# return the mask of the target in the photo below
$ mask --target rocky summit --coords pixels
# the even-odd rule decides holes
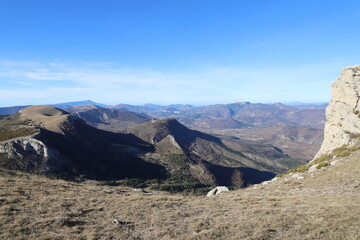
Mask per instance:
[[[352,146],[357,144],[360,134],[360,107],[359,103],[360,97],[360,65],[345,67],[340,76],[332,85],[332,99],[326,110],[327,121],[325,125],[324,140],[321,148],[315,158],[316,158],[337,148],[346,145]]]

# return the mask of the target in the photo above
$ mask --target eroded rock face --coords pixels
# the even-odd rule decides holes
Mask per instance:
[[[31,137],[22,137],[24,138],[20,138],[13,140],[0,143],[0,153],[5,153],[7,154],[9,158],[14,158],[18,157],[22,158],[30,153],[36,154],[45,159],[48,159],[48,150],[44,143],[38,140]]]
[[[8,160],[1,159],[0,165],[8,169],[25,171],[28,172],[39,174],[51,175],[57,171],[54,171],[56,167],[58,168],[66,162],[66,161],[56,149],[50,148],[44,144],[44,142],[29,136],[30,137],[23,137],[7,141],[0,142],[0,154],[3,154]]]
[[[325,125],[324,136],[324,140],[321,148],[315,158],[332,151],[334,149],[346,145],[352,146],[359,140],[358,137],[360,133],[360,102],[359,104],[360,96],[360,65],[357,65],[344,68],[340,76],[332,85],[332,99],[326,110],[327,121]]]

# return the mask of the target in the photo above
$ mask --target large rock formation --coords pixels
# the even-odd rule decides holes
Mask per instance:
[[[330,152],[334,149],[346,145],[353,146],[359,141],[360,131],[360,106],[359,102],[360,98],[360,65],[356,65],[344,68],[339,78],[332,85],[332,99],[326,110],[327,121],[325,126],[324,139],[322,146],[315,158]]]

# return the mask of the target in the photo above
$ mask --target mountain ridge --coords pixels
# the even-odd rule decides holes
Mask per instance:
[[[132,112],[124,109],[119,110],[106,108],[90,104],[84,105],[74,106],[64,109],[69,112],[74,116],[81,118],[91,125],[98,128],[105,130],[117,132],[128,128],[137,124],[141,124],[154,118],[144,114]]]
[[[18,169],[40,174],[60,176],[66,178],[73,179],[82,178],[82,176],[92,179],[116,179],[128,177],[147,177],[160,178],[165,177],[165,173],[161,166],[146,162],[132,153],[132,151],[152,151],[153,147],[132,135],[108,132],[87,125],[82,119],[72,116],[68,113],[55,107],[47,106],[33,106],[22,110],[17,114],[13,115],[0,120],[1,130],[2,135],[7,134],[10,139],[4,139],[0,144],[0,152],[2,153],[1,166],[13,169]],[[19,132],[18,136],[14,136],[15,132]]]
[[[126,105],[126,104],[115,105],[109,108],[117,108],[126,109],[131,111],[144,113],[156,118],[163,118],[174,117],[184,124],[190,127],[209,128],[239,128],[249,126],[272,126],[280,123],[298,126],[304,126],[323,129],[325,121],[325,104],[318,107],[303,107],[290,106],[279,103],[271,104],[267,104],[244,102],[236,102],[238,103],[220,104],[192,107],[188,105],[183,105],[177,108],[173,107],[156,105],[156,107]]]
[[[279,149],[269,145],[250,144],[228,139],[223,139],[190,129],[183,125],[174,118],[148,121],[130,128],[127,132],[115,133],[101,130],[88,125],[84,120],[72,115],[65,111],[51,106],[40,105],[21,109],[17,114],[0,119],[0,134],[6,138],[0,140],[0,151],[2,155],[2,166],[43,174],[58,175],[66,178],[77,179],[85,178],[94,179],[119,179],[127,177],[141,178],[146,176],[158,179],[170,179],[169,181],[179,184],[185,181],[193,181],[208,185],[217,184],[238,186],[243,187],[271,179],[275,173],[286,171],[289,167],[287,162],[296,160],[291,159]],[[101,107],[87,105],[83,106],[84,110],[93,109],[101,109]]]

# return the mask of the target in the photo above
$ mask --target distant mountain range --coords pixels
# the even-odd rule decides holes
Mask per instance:
[[[251,126],[262,127],[266,127],[281,124],[285,124],[295,126],[305,126],[319,129],[323,129],[325,121],[325,112],[326,104],[320,105],[308,105],[290,106],[279,103],[273,104],[264,104],[244,102],[229,104],[221,104],[196,107],[189,105],[175,105],[165,106],[151,105],[135,106],[122,104],[109,107],[112,109],[125,109],[139,113],[143,113],[156,118],[163,118],[174,117],[187,126],[192,127],[210,129],[215,128],[219,129],[247,127]]]
[[[108,106],[104,104],[94,102],[90,100],[54,104],[50,105],[63,109],[66,109],[76,113],[76,109],[70,108],[83,105],[93,105],[114,110],[126,110],[147,115],[151,118],[163,118],[174,117],[187,126],[201,128],[215,128],[219,129],[238,128],[249,126],[266,127],[280,124],[284,124],[296,126],[305,126],[319,129],[323,129],[325,118],[325,109],[328,104],[301,104],[290,106],[279,103],[271,104],[263,104],[246,102],[242,102],[230,104],[221,104],[195,107],[191,105],[184,105],[178,104],[165,106],[150,104],[141,105],[137,106],[125,104],[120,104],[112,106]],[[16,106],[10,107],[0,108],[0,114],[12,114],[21,109],[28,106]]]
[[[84,101],[54,104],[56,106],[86,121],[86,123],[100,129],[115,132],[120,132],[153,119],[175,118],[181,123],[190,128],[205,131],[211,134],[216,134],[222,138],[235,139],[240,139],[243,141],[254,141],[263,144],[270,144],[282,149],[291,157],[310,160],[318,150],[322,141],[325,118],[325,109],[328,104],[309,104],[297,103],[293,106],[285,105],[280,103],[268,104],[264,104],[245,102],[241,102],[229,104],[220,104],[205,106],[182,105],[180,104],[164,106],[151,104],[147,104],[138,106],[125,104],[120,104],[112,106],[108,106],[88,100]],[[18,106],[14,107],[0,108],[0,119],[3,117],[1,114],[11,114],[27,106]],[[306,137],[311,143],[302,140],[302,136],[306,133]]]
[[[295,102],[291,102],[289,103],[284,103],[284,105],[292,106],[301,109],[322,109],[327,107],[328,105],[328,103],[311,103]]]
[[[52,106],[63,109],[64,108],[68,108],[73,106],[86,105],[90,104],[102,107],[106,107],[107,105],[99,103],[94,102],[90,100],[83,100],[85,101],[80,101],[68,102],[53,104],[45,104],[51,106]],[[20,110],[21,109],[31,106],[32,105],[24,105],[22,106],[14,106],[4,107],[0,107],[0,115],[6,115],[13,114]]]
[[[68,108],[73,106],[86,105],[93,105],[101,107],[105,107],[110,106],[105,104],[95,102],[91,100],[85,100],[83,101],[65,102],[64,103],[50,104],[48,105],[63,109],[64,108]]]

